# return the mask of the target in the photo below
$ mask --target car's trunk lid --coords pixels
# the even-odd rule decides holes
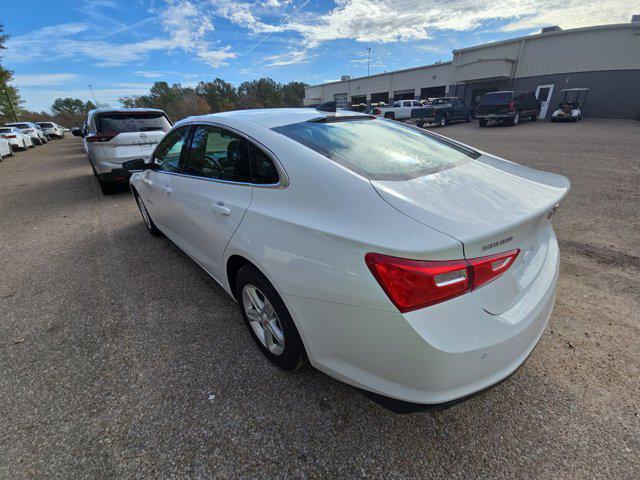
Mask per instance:
[[[426,225],[449,235],[463,243],[466,258],[477,258],[520,248],[520,254],[509,270],[496,281],[477,290],[476,296],[484,309],[492,314],[498,314],[509,308],[522,297],[542,266],[550,239],[550,229],[549,218],[558,203],[568,193],[569,183],[565,177],[538,171],[485,155],[478,159],[444,171],[406,181],[372,181],[373,186],[386,201],[403,213]]]
[[[119,133],[107,142],[100,143],[101,146],[108,161],[115,163],[120,163],[137,158],[148,158],[151,154],[157,143],[164,138],[165,132],[161,130],[153,130],[155,131],[137,132],[127,132]]]

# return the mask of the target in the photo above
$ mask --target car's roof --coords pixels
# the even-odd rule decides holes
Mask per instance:
[[[197,116],[188,117],[177,122],[176,125],[195,122],[213,122],[226,120],[232,122],[246,122],[256,124],[268,128],[272,128],[284,125],[299,123],[316,119],[331,117],[342,118],[340,117],[369,116],[368,114],[350,111],[344,111],[330,112],[322,111],[311,108],[280,108],[276,109],[264,109],[240,110]]]
[[[148,108],[98,108],[89,111],[89,115],[94,115],[100,113],[115,113],[144,112],[152,112],[165,113],[162,109]]]

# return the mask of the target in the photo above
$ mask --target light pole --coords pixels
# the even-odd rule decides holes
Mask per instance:
[[[88,84],[90,88],[95,102],[96,108],[98,107],[98,104],[93,87],[91,83]]]
[[[367,76],[371,75],[370,74],[370,61],[371,47],[368,47],[367,49],[368,53],[367,64]]]

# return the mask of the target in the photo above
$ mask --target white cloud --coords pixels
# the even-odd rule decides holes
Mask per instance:
[[[310,55],[307,50],[290,50],[280,54],[276,54],[264,57],[264,61],[266,62],[266,66],[273,67],[304,63],[308,63],[309,61],[314,55]]]
[[[18,88],[36,86],[54,86],[67,84],[67,83],[78,79],[80,75],[67,73],[49,73],[45,74],[18,74],[13,76],[13,82]]]
[[[100,38],[89,25],[82,23],[72,23],[49,26],[24,35],[11,38],[7,43],[5,58],[8,62],[17,63],[39,60],[72,58],[97,60],[96,65],[102,67],[120,66],[144,59],[147,54],[157,51],[172,51],[178,49],[194,55],[212,67],[218,67],[236,56],[229,45],[217,47],[216,42],[208,39],[207,35],[214,31],[214,26],[206,12],[195,3],[188,0],[166,0],[166,4],[157,12],[160,24],[165,35],[160,35],[137,42],[121,43],[110,42]]]
[[[558,24],[564,28],[572,28],[606,23],[627,22],[638,6],[627,0],[566,0],[562,2],[555,0],[524,0],[509,2],[502,0],[436,0],[427,2],[423,0],[336,0],[336,7],[325,14],[307,16],[300,20],[292,20],[283,26],[285,30],[296,32],[303,36],[307,44],[313,46],[335,39],[351,39],[362,42],[389,42],[430,39],[441,30],[468,31],[492,21],[505,21],[502,31],[511,31]]]

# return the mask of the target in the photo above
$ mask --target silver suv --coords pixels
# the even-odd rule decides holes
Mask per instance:
[[[157,143],[164,137],[166,132],[171,128],[172,124],[165,112],[158,109],[109,109],[90,110],[84,129],[72,131],[74,135],[83,137],[84,146],[102,191],[106,195],[114,192],[118,184],[127,184],[131,173],[128,167],[146,159],[151,155]]]

